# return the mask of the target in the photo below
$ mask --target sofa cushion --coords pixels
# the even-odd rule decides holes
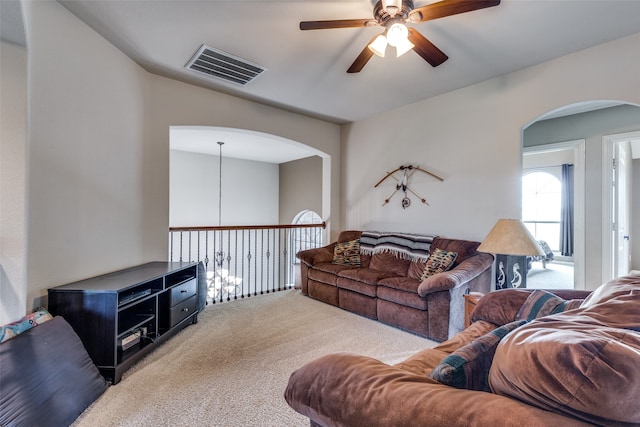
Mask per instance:
[[[567,301],[545,290],[534,290],[525,301],[516,315],[516,320],[525,320],[530,321],[540,317],[558,313],[580,307],[583,300],[571,300]]]
[[[89,357],[81,341],[68,323],[62,317],[58,316],[0,345],[0,426],[66,426],[71,424],[81,412],[103,393],[107,387],[107,383]]]
[[[361,266],[360,253],[360,241],[357,239],[348,241],[337,243],[334,248],[334,253],[332,263],[334,264],[352,266]]]
[[[400,290],[403,291],[417,294],[417,290],[420,284],[420,280],[415,279],[408,277],[394,277],[390,278],[386,278],[379,280],[378,285]]]
[[[407,274],[407,277],[418,280],[420,280],[424,271],[426,264],[426,260],[422,261],[423,260],[413,260],[409,266]]]
[[[432,250],[426,263],[425,268],[421,277],[422,281],[433,275],[439,273],[446,271],[452,268],[457,257],[457,253],[447,251],[437,248]]]
[[[588,306],[558,314],[537,319],[513,332],[498,346],[490,372],[489,383],[495,393],[511,397],[546,410],[571,416],[596,424],[628,423],[635,425],[640,424],[640,360],[640,323],[637,316],[640,311],[640,285],[637,280],[635,286],[619,281],[620,287],[610,284],[594,292],[598,295],[607,295],[601,299],[593,298]]]
[[[376,287],[376,295],[378,299],[387,301],[422,311],[426,311],[428,307],[428,303],[426,298],[420,297],[416,292],[407,292],[380,285]]]
[[[381,252],[379,253],[374,253],[371,258],[369,268],[382,271],[389,272],[393,276],[406,276],[411,262],[409,259],[404,259],[397,257],[392,252]]]
[[[487,321],[499,326],[510,322],[514,320],[518,312],[533,290],[529,289],[508,288],[491,292],[479,300],[472,315],[472,321],[482,320]],[[590,291],[566,290],[553,290],[554,294],[563,298],[584,298],[589,295]]]
[[[364,283],[371,285],[377,285],[380,280],[386,278],[393,276],[393,273],[389,272],[371,269],[363,268],[357,268],[351,269],[342,270],[337,273],[339,277],[345,278]]]
[[[500,341],[510,332],[526,323],[523,319],[502,326],[474,340],[458,349],[448,356],[437,366],[433,370],[429,376],[441,383],[458,388],[482,391],[489,391],[488,378],[490,369],[496,349]]]
[[[640,285],[638,284],[640,280],[640,274],[623,276],[604,284],[599,287],[588,296],[583,303],[581,307],[588,307],[614,299],[622,300],[623,299],[634,299],[634,295],[637,295],[640,291]]]
[[[336,286],[338,277],[337,275],[339,271],[347,269],[354,269],[358,267],[356,267],[339,265],[330,263],[320,263],[322,264],[317,264],[312,268],[308,269],[308,278],[314,280],[318,282],[324,283]]]
[[[376,297],[376,291],[377,285],[363,282],[342,277],[337,277],[336,287],[349,290],[372,297]]]
[[[464,240],[438,237],[434,239],[430,250],[441,249],[450,252],[456,252],[457,254],[456,265],[477,253],[476,249],[480,244],[479,242]]]
[[[344,230],[340,232],[336,241],[339,243],[341,242],[345,242],[353,240],[360,239],[361,235],[362,235],[362,231],[356,230]]]

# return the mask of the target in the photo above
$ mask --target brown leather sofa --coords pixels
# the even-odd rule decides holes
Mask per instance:
[[[435,237],[430,245],[432,251],[438,248],[458,254],[451,270],[436,274],[424,280],[420,279],[426,262],[406,259],[389,252],[374,253],[360,256],[361,266],[347,266],[332,263],[336,244],[361,238],[362,231],[342,231],[336,241],[324,247],[301,251],[297,255],[301,262],[301,283],[302,293],[310,297],[361,315],[441,342],[464,328],[464,295],[467,291],[490,292],[493,255],[476,252],[479,242],[439,237]]]
[[[498,332],[530,310],[540,308],[540,304],[528,302],[542,292],[525,289],[506,289],[490,293],[481,298],[474,311],[471,325],[451,339],[433,348],[423,350],[392,367],[373,358],[346,353],[328,355],[307,364],[292,374],[285,392],[285,399],[293,409],[309,418],[311,426],[408,426],[413,425],[494,427],[499,426],[640,426],[640,275],[619,278],[603,285],[582,301],[572,301],[566,311],[556,312],[559,303],[550,314],[531,319],[502,336]],[[484,376],[489,388],[484,390],[446,381],[456,376],[432,376],[450,361],[464,368],[458,361],[465,357],[472,368],[464,377]],[[558,297],[565,299],[585,298],[587,291],[554,291],[549,301]],[[479,365],[473,365],[473,352],[481,349],[491,356],[487,358],[478,357]],[[486,338],[501,336],[493,346],[486,346]]]

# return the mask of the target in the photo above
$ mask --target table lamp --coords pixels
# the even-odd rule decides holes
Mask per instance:
[[[491,253],[496,255],[496,289],[513,288],[526,288],[527,263],[526,256],[545,256],[544,252],[520,219],[499,219],[478,248],[477,251]]]

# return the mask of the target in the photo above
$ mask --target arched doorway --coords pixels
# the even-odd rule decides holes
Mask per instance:
[[[523,127],[522,140],[523,156],[532,151],[550,151],[570,147],[577,157],[575,174],[576,198],[583,197],[582,201],[576,202],[575,213],[575,235],[576,239],[574,255],[575,269],[575,289],[594,289],[602,282],[603,272],[603,257],[607,257],[603,236],[603,230],[608,227],[602,213],[606,202],[603,192],[603,183],[606,179],[603,138],[608,135],[640,130],[639,114],[640,110],[639,106],[619,101],[602,100],[573,104],[556,109],[538,117]],[[584,171],[578,171],[581,164]]]

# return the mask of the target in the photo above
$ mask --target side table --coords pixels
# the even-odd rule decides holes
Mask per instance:
[[[471,324],[471,316],[479,300],[485,294],[477,292],[471,292],[464,295],[465,303],[465,328]]]

